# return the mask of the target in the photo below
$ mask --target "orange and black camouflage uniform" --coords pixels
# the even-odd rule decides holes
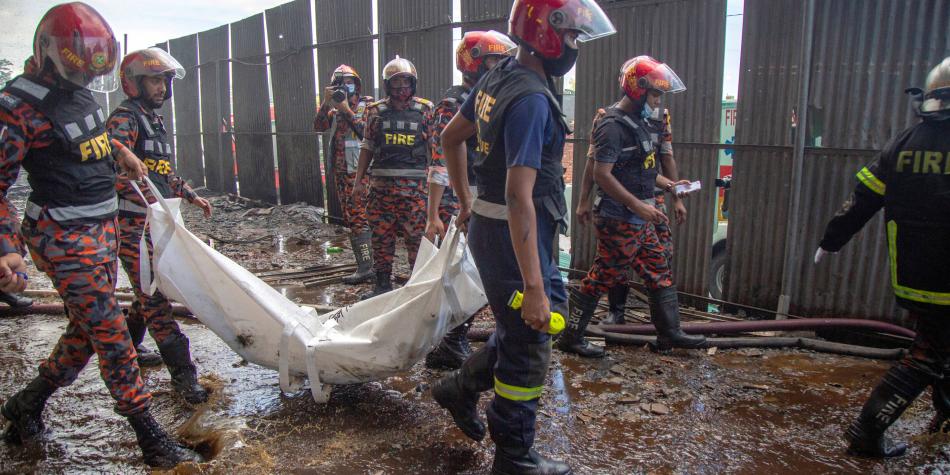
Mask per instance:
[[[171,304],[163,294],[157,290],[150,296],[141,290],[141,275],[139,271],[140,241],[145,225],[145,214],[120,209],[118,219],[119,243],[119,258],[130,280],[136,299],[133,303],[128,314],[128,319],[146,323],[150,336],[160,345],[174,336],[182,334],[179,326],[173,317]],[[150,121],[154,130],[163,127],[162,117],[149,108],[144,107],[137,101],[126,101],[108,118],[107,127],[110,137],[133,151],[141,136],[136,114],[144,114]],[[182,198],[191,203],[198,197],[184,179],[175,175],[169,162],[148,158],[145,162],[151,173],[151,179],[164,179],[174,196]],[[119,181],[116,186],[120,201],[126,201],[144,209],[147,205],[127,181]],[[139,187],[151,204],[156,201],[148,187]],[[146,239],[149,255],[153,255],[151,240]]]
[[[432,115],[432,137],[431,158],[428,171],[428,182],[436,183],[445,187],[439,206],[439,218],[447,229],[452,218],[459,214],[460,204],[457,196],[453,191],[450,185],[444,153],[441,144],[441,133],[461,107],[461,103],[457,101],[451,101],[443,99],[435,108]]]
[[[641,219],[602,193],[601,203],[594,220],[598,240],[597,253],[593,266],[581,283],[581,292],[592,297],[608,292],[609,288],[627,283],[627,271],[632,268],[651,291],[673,287],[671,264],[671,237],[668,225],[656,225]],[[655,155],[666,150],[673,152],[670,143],[672,136],[667,119],[664,127],[657,127],[658,123],[647,124],[648,120],[639,120],[640,125],[652,125],[649,138],[655,148],[653,154],[645,158],[636,156],[628,157],[620,148],[638,140],[617,124],[614,130],[608,130],[600,120],[595,124],[592,143],[593,160],[615,163],[613,175],[630,172],[622,169],[626,167],[641,167],[648,181],[656,177],[659,158]],[[650,183],[647,189],[641,189],[638,198],[642,200],[652,197],[654,184]],[[665,206],[654,203],[660,210],[665,212]],[[613,209],[606,209],[609,204]]]
[[[356,174],[355,163],[348,166],[346,158],[346,140],[358,140],[358,135],[363,134],[365,123],[365,108],[374,101],[371,96],[364,96],[359,98],[356,108],[348,120],[335,120],[339,114],[338,110],[326,103],[321,106],[314,120],[314,129],[317,133],[329,130],[335,126],[331,140],[332,147],[333,167],[338,199],[342,209],[344,224],[354,235],[358,235],[369,230],[366,212],[366,195],[354,199],[352,195]],[[368,185],[368,179],[364,177],[364,185]],[[355,129],[355,133],[350,129]]]
[[[73,383],[94,352],[98,357],[100,374],[116,403],[116,412],[126,416],[145,412],[150,405],[151,395],[144,387],[125,320],[115,300],[117,243],[115,214],[102,218],[58,222],[53,219],[47,206],[43,206],[34,217],[27,216],[22,223],[21,236],[16,231],[17,217],[5,193],[16,180],[22,163],[31,151],[54,146],[56,140],[51,120],[33,106],[8,92],[0,94],[0,195],[0,253],[23,252],[24,241],[37,268],[49,276],[67,308],[69,323],[49,357],[39,366],[40,377],[57,388]],[[31,81],[54,91],[51,81],[29,76]],[[98,160],[113,160],[110,154]]]
[[[397,238],[401,237],[405,241],[410,267],[414,264],[420,243],[425,231],[427,194],[425,171],[427,162],[423,159],[420,169],[421,173],[419,177],[386,176],[371,176],[367,208],[367,215],[372,232],[373,254],[373,266],[376,273],[391,273],[394,259]],[[380,150],[385,139],[381,131],[383,121],[379,114],[379,104],[390,103],[387,99],[375,103],[369,106],[366,113],[366,123],[363,146],[374,149],[373,163],[380,159]],[[431,102],[425,99],[411,97],[410,105],[421,104],[423,118],[419,132],[427,153],[431,132]]]

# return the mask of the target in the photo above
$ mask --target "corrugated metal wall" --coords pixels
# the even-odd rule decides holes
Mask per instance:
[[[943,0],[851,2],[820,0],[816,4],[809,94],[806,145],[852,150],[805,149],[800,228],[795,235],[804,250],[795,263],[790,312],[805,315],[852,315],[907,323],[896,309],[888,282],[884,235],[880,216],[876,218],[838,255],[815,267],[810,258],[828,221],[854,187],[854,174],[891,136],[913,123],[914,117],[902,89],[922,83],[928,69],[950,53],[950,2]],[[787,229],[792,144],[791,116],[798,99],[802,1],[746,0],[736,142],[741,145],[778,146],[751,151],[740,148],[735,151],[729,234],[730,259],[727,282],[728,299],[765,307],[775,307],[781,290]]]
[[[323,185],[321,179],[318,137],[313,133],[312,124],[316,103],[313,52],[310,46],[313,42],[311,18],[312,0],[297,0],[266,11],[268,42],[271,53],[271,77],[273,84],[275,116],[276,121],[278,166],[280,178],[280,194],[282,203],[304,202],[323,207]]]
[[[173,84],[175,119],[178,129],[176,134],[177,144],[177,152],[176,173],[196,187],[204,185],[204,174],[202,158],[198,85],[199,81],[197,65],[197,35],[193,34],[169,41],[170,53],[185,69],[186,73],[183,79],[176,80]]]
[[[507,21],[513,2],[512,0],[461,0],[461,21],[467,23],[478,22],[470,26],[463,27],[463,31],[480,30],[495,30],[507,34],[508,27]]]
[[[687,85],[687,92],[664,99],[671,112],[674,138],[674,153],[681,177],[702,180],[704,187],[703,191],[688,198],[688,222],[673,228],[675,242],[674,265],[677,285],[683,290],[704,294],[712,240],[715,194],[714,181],[718,174],[718,149],[698,144],[717,142],[722,88],[725,17],[725,0],[684,1],[684,0],[645,2],[619,2],[608,5],[606,11],[619,32],[609,37],[581,44],[576,75],[577,91],[575,137],[586,140],[590,132],[591,120],[597,108],[611,104],[622,96],[617,83],[619,68],[626,59],[642,54],[649,54],[670,65]],[[591,226],[580,226],[575,219],[572,231],[572,268],[589,269],[596,251],[596,239]],[[578,201],[579,185],[586,161],[587,142],[580,142],[574,147],[574,204]],[[688,146],[676,145],[681,142],[693,142]]]
[[[416,96],[438,101],[446,89],[452,85],[452,71],[454,64],[451,60],[452,52],[451,28],[444,26],[451,23],[451,2],[443,0],[390,0],[378,3],[379,12],[380,31],[385,33],[385,50],[383,64],[394,58],[396,54],[413,62],[419,76]],[[391,33],[421,28],[428,30],[402,34]]]
[[[230,71],[229,64],[226,60],[229,56],[229,33],[228,24],[198,34],[199,48],[199,69],[201,73],[200,93],[202,126],[202,139],[204,154],[206,184],[210,190],[231,192],[236,192],[236,184],[233,170],[234,160],[231,148],[231,136],[221,134],[222,126],[230,122]]]
[[[362,78],[362,95],[373,96],[374,72],[373,39],[369,37],[374,27],[371,14],[372,0],[316,0],[316,27],[318,44],[337,42],[331,45],[319,46],[317,52],[317,77],[320,89],[321,101],[325,99],[322,94],[323,88],[329,87],[331,72],[341,64],[347,64],[354,68]],[[330,138],[328,133],[321,136],[321,148],[323,152],[328,214],[334,222],[341,223],[342,210],[337,195],[334,164],[329,149]]]
[[[277,203],[276,188],[274,178],[274,161],[269,108],[267,72],[264,65],[267,59],[265,55],[263,14],[258,14],[231,24],[232,66],[232,78],[236,149],[240,192],[243,196],[271,203]]]

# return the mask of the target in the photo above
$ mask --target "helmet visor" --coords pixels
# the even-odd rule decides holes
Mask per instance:
[[[641,78],[645,81],[645,89],[654,90],[663,93],[678,93],[686,90],[685,84],[667,64],[661,64]]]
[[[550,24],[559,30],[572,30],[577,32],[577,42],[584,42],[610,35],[616,32],[615,27],[595,0],[570,0],[561,8],[551,13]]]
[[[112,37],[71,37],[51,36],[47,56],[53,63],[58,74],[67,81],[77,86],[86,88],[92,91],[105,93],[114,91],[118,86],[118,75],[119,63],[118,59],[119,45]]]
[[[141,56],[130,63],[125,73],[131,77],[142,76],[168,75],[175,79],[181,79],[185,77],[185,69],[176,59],[163,49],[155,47],[151,47],[131,54],[138,54]]]

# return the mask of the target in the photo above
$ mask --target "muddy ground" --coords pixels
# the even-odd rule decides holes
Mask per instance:
[[[568,460],[577,473],[936,473],[950,471],[950,446],[945,439],[923,435],[932,413],[926,392],[889,433],[913,443],[907,456],[893,461],[874,461],[846,456],[840,435],[890,363],[800,351],[698,351],[659,355],[642,348],[609,346],[609,357],[601,361],[584,360],[555,351],[538,420],[537,449]],[[192,408],[171,391],[166,369],[144,370],[145,382],[154,393],[154,412],[159,420],[212,459],[208,464],[178,468],[181,473],[487,473],[493,457],[491,441],[476,443],[466,439],[428,394],[428,386],[443,374],[417,365],[405,374],[374,383],[336,387],[328,404],[316,405],[307,392],[282,396],[276,371],[245,363],[202,324],[182,319],[203,383],[214,391],[209,403]],[[145,472],[131,429],[113,410],[93,360],[74,385],[55,393],[44,415],[49,431],[39,443],[28,447],[0,445],[0,473],[126,472]],[[313,207],[252,208],[215,196],[216,214],[208,223],[192,207],[186,210],[186,221],[197,235],[213,240],[216,248],[251,270],[260,271],[349,262],[352,256],[343,229],[319,223]],[[10,396],[36,374],[36,364],[48,354],[66,323],[64,316],[34,315],[0,318],[0,400]],[[309,288],[290,282],[280,287],[297,302],[327,305],[351,304],[368,285]],[[33,273],[31,287],[41,288],[49,282]],[[343,253],[332,253],[333,246],[347,247]],[[479,327],[492,324],[482,317]],[[396,272],[409,273],[404,265]]]

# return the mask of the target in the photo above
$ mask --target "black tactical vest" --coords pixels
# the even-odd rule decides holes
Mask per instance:
[[[425,178],[428,161],[429,151],[424,132],[424,123],[431,106],[429,101],[413,97],[409,107],[404,110],[395,110],[388,105],[388,99],[376,103],[379,113],[380,128],[379,133],[379,149],[373,160],[371,174],[375,177],[390,177]]]
[[[450,88],[446,91],[444,101],[457,112],[470,95],[471,89],[463,85],[458,85]],[[470,187],[476,185],[474,168],[475,163],[479,156],[477,149],[478,139],[474,136],[466,140],[467,164],[468,179]]]
[[[531,94],[540,93],[546,95],[562,138],[569,130],[559,104],[551,91],[551,87],[536,73],[522,66],[512,57],[503,60],[480,80],[476,98],[475,109],[479,157],[474,168],[478,185],[478,198],[491,203],[505,204],[505,192],[507,173],[504,138],[505,116],[508,108],[522,98]],[[554,140],[542,148],[541,167],[538,171],[533,191],[536,205],[542,205],[554,214],[556,207],[561,215],[566,208],[563,195],[564,191],[562,156],[564,140]]]
[[[136,122],[138,131],[138,137],[133,149],[135,155],[147,165],[149,178],[161,192],[163,198],[173,198],[173,193],[169,180],[172,169],[171,160],[172,148],[167,139],[167,132],[161,119],[157,114],[150,118],[143,110],[142,106],[132,100],[126,99],[111,113],[110,118],[119,113],[131,115]]]
[[[609,123],[619,124],[626,132],[620,154],[612,169],[611,173],[624,187],[628,191],[639,199],[644,200],[653,198],[656,179],[659,171],[657,151],[659,146],[658,136],[645,119],[635,119],[628,114],[616,107],[610,107],[596,127],[602,127]],[[616,201],[602,190],[598,189],[598,193],[602,200]]]
[[[8,83],[3,90],[19,100],[14,103],[3,102],[2,107],[15,108],[21,100],[29,104],[50,120],[54,139],[48,147],[28,149],[22,165],[29,172],[28,180],[32,190],[28,201],[36,205],[49,207],[51,216],[59,222],[97,220],[115,215],[117,205],[115,187],[116,173],[111,144],[106,131],[104,114],[89,91],[85,89],[70,91],[44,86],[32,77],[20,76]]]

